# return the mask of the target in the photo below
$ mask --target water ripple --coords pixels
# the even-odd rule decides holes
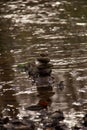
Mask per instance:
[[[17,98],[19,105],[15,105],[12,101],[8,100],[6,103],[20,109],[19,106],[25,105],[35,102],[38,100],[35,96],[36,91],[34,88],[30,89],[32,86],[31,81],[28,76],[25,72],[18,71],[16,68],[18,64],[22,63],[26,63],[31,61],[37,58],[40,52],[48,52],[51,59],[51,63],[53,64],[53,73],[57,79],[57,81],[64,79],[65,85],[66,83],[66,88],[60,96],[60,92],[57,92],[56,97],[57,102],[52,101],[54,110],[56,105],[56,109],[62,108],[68,112],[70,112],[70,116],[72,115],[74,121],[76,115],[75,110],[82,111],[87,111],[87,102],[86,98],[87,78],[87,40],[86,35],[87,37],[87,13],[86,8],[87,8],[85,0],[74,1],[62,0],[64,1],[51,0],[53,1],[47,0],[33,0],[35,1],[29,0],[19,0],[15,1],[11,0],[12,1],[0,2],[0,13],[1,11],[0,20],[0,39],[1,37],[0,44],[0,95],[1,97],[0,104],[4,104],[2,97],[13,99],[13,100]],[[82,116],[83,113],[77,113]],[[71,117],[66,118],[70,118],[66,120],[69,121]]]

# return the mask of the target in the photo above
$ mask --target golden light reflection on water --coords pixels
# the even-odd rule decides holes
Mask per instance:
[[[54,89],[55,93],[52,98],[52,105],[50,109],[54,109],[56,104],[56,108],[64,109],[65,112],[70,111],[72,114],[71,110],[83,112],[87,111],[87,98],[86,94],[87,90],[87,81],[86,83],[87,75],[86,71],[87,69],[87,47],[86,40],[87,32],[86,28],[87,28],[86,6],[86,2],[85,0],[77,2],[73,1],[63,1],[59,2],[55,0],[56,1],[34,1],[36,2],[28,1],[14,1],[0,2],[0,9],[1,13],[0,18],[0,87],[0,104],[2,105],[1,112],[5,105],[7,110],[11,104],[14,108],[15,112],[17,108],[17,112],[15,115],[22,109],[20,108],[33,103],[37,103],[39,99],[37,96],[37,92],[35,86],[32,86],[31,81],[28,77],[26,73],[19,71],[16,67],[19,63],[23,63],[34,60],[37,58],[40,52],[48,52],[51,59],[51,62],[54,66],[52,74],[55,76],[57,82],[64,79],[65,87],[64,92],[56,91],[56,86]],[[4,101],[5,97],[9,100]],[[14,112],[9,114],[13,116]]]

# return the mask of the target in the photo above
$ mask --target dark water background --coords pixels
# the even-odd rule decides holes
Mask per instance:
[[[24,111],[24,107],[38,102],[39,98],[37,95],[36,87],[31,85],[31,80],[28,79],[28,75],[24,72],[17,70],[17,66],[18,64],[27,62],[37,58],[41,52],[48,52],[51,62],[54,66],[53,73],[57,81],[64,80],[65,88],[63,92],[57,91],[55,86],[56,93],[51,97],[52,102],[51,105],[50,110],[55,110],[60,109],[64,111],[66,115],[68,121],[76,119],[80,116],[81,117],[83,113],[87,112],[87,57],[87,1],[85,0],[32,0],[19,0],[15,1],[11,0],[1,0],[0,3],[0,112],[4,115],[12,116],[13,117],[18,115],[21,116],[27,113]]]

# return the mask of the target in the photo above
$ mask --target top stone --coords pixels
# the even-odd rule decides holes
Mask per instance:
[[[50,58],[48,57],[48,53],[42,53],[41,52],[40,57],[37,58],[37,62],[38,61],[41,63],[46,64],[50,62]]]
[[[47,57],[48,55],[48,53],[44,52],[45,53],[40,53],[40,56],[43,57]]]

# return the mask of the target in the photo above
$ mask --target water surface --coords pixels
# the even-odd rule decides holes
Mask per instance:
[[[59,109],[63,110],[70,119],[77,118],[78,115],[82,114],[87,111],[87,52],[87,42],[86,44],[87,38],[87,0],[78,0],[80,1],[72,0],[61,1],[53,0],[52,1],[46,0],[36,0],[32,1],[28,0],[19,0],[15,1],[11,0],[5,0],[0,2],[0,61],[0,102],[1,106],[0,111],[4,115],[15,116],[25,114],[23,110],[25,106],[27,106],[38,102],[40,98],[37,94],[36,86],[32,86],[31,81],[26,73],[18,70],[16,68],[18,64],[23,63],[34,60],[38,57],[41,52],[48,52],[51,62],[54,66],[52,73],[55,77],[58,82],[64,79],[65,88],[62,93],[60,90],[56,91],[57,87],[54,87],[55,94],[51,98],[52,102],[49,110],[54,110]]]

